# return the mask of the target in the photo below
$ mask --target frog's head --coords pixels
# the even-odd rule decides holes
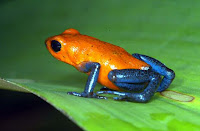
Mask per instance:
[[[64,31],[64,32],[59,35],[53,36],[46,39],[45,44],[50,53],[57,59],[66,63],[73,65],[73,62],[71,61],[69,55],[70,57],[71,53],[69,47],[70,49],[71,40],[70,42],[71,36],[75,35],[80,34],[77,30],[73,29],[68,29]]]

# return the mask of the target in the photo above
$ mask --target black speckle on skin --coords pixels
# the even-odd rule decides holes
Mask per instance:
[[[123,53],[116,51],[111,52],[113,53],[113,55],[121,56],[122,54]]]
[[[144,72],[141,72],[140,75],[143,76],[144,76]]]

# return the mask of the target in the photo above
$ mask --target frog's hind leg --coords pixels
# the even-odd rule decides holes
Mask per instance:
[[[148,64],[152,67],[152,70],[158,73],[163,76],[164,76],[160,85],[158,89],[157,88],[157,92],[161,92],[167,89],[172,82],[175,77],[175,75],[174,71],[165,66],[164,64],[157,60],[151,57],[145,55],[137,54],[132,54],[132,56],[147,63]]]
[[[123,90],[132,92],[136,92],[144,90],[144,88],[146,88],[148,83],[129,83],[117,82],[113,84],[115,84],[115,85]],[[104,86],[99,90],[104,91],[115,91]]]
[[[138,93],[123,92],[113,91],[100,91],[96,93],[101,94],[113,94],[121,96],[119,97],[114,97],[115,100],[125,100],[139,102],[145,102],[149,101],[156,91],[158,84],[160,81],[160,75],[157,73],[150,70],[146,70],[130,69],[124,69],[122,70],[113,70],[108,74],[108,78],[115,84],[116,83],[142,83],[149,82],[147,86],[142,92]],[[123,87],[119,87],[122,89],[123,89]]]
[[[138,92],[144,90],[147,86],[148,83],[147,82],[143,83],[129,83],[119,82],[115,82],[114,84],[121,89],[127,91],[134,92]]]

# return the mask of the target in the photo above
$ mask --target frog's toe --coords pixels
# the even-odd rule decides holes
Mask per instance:
[[[96,98],[101,99],[106,99],[108,98],[104,96],[100,96],[98,94]]]
[[[108,94],[107,91],[97,91],[97,94]]]
[[[89,93],[81,92],[83,93],[72,92],[68,92],[67,94],[76,96],[80,97],[91,98],[104,99],[108,99],[104,96],[100,96],[95,93],[92,92],[88,94]]]
[[[111,91],[98,91],[97,94],[112,94],[120,96],[125,96],[127,94],[125,92]]]
[[[111,94],[118,95],[118,97],[113,97],[114,100],[121,101],[125,101],[125,100],[129,101],[131,93],[124,92],[112,91],[98,91],[97,94]]]
[[[67,92],[67,94],[76,96],[83,97],[84,97],[82,93],[72,92]]]
[[[124,96],[119,96],[121,97],[113,97],[114,100],[119,101],[127,100],[128,99]]]

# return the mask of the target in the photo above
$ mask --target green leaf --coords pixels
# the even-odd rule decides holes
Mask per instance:
[[[137,1],[108,1],[104,0],[98,1],[61,1],[57,2],[49,0],[50,1],[11,1],[2,3],[0,8],[1,14],[0,36],[1,40],[0,57],[1,61],[0,68],[0,75],[2,79],[0,81],[0,88],[29,92],[33,93],[46,101],[71,119],[81,127],[86,130],[173,130],[177,129],[190,130],[196,130],[200,129],[200,80],[200,58],[200,47],[199,28],[200,18],[199,14],[200,8],[200,1],[186,1],[182,0],[172,1],[145,0]],[[79,92],[83,91],[87,76],[79,72],[74,68],[53,58],[45,48],[44,41],[47,37],[59,34],[67,28],[76,28],[83,34],[89,35],[125,48],[128,52],[145,54],[153,57],[163,62],[169,67],[175,71],[176,77],[168,91],[161,94],[156,93],[150,102],[145,104],[129,102],[124,101],[120,102],[112,100],[112,96],[108,95],[110,99],[106,100],[91,99],[75,97],[67,94],[68,91],[74,91]],[[101,86],[97,85],[95,91],[99,90]]]

